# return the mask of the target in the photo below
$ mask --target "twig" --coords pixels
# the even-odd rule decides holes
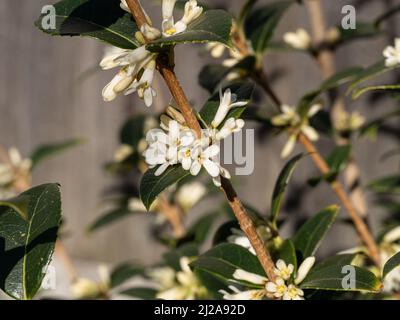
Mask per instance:
[[[361,239],[367,247],[371,258],[376,265],[380,267],[380,258],[379,251],[371,232],[365,222],[360,216],[344,190],[343,186],[338,181],[334,181],[331,185],[332,188],[352,219],[353,223],[358,234]],[[310,140],[304,135],[300,133],[298,140],[310,154],[313,161],[322,174],[326,174],[330,172],[330,169],[324,158],[323,158]],[[261,64],[256,67],[257,68],[253,77],[258,84],[263,88],[279,110],[281,109],[282,102],[271,87]],[[247,40],[240,36],[241,33],[238,33],[238,36],[233,39],[241,43],[234,43],[240,51],[244,54],[250,50],[241,49]],[[321,58],[321,61],[327,59],[327,54]],[[321,19],[317,17],[315,23]],[[326,70],[329,70],[330,66],[327,66]]]
[[[256,253],[258,258],[268,277],[273,282],[276,278],[274,271],[274,263],[269,253],[262,240],[258,234],[255,226],[245,209],[231,184],[228,180],[222,178],[222,188],[231,207],[243,231],[249,239]],[[199,138],[201,135],[201,128],[182,88],[173,70],[173,66],[163,57],[162,59],[158,59],[158,68],[178,105],[188,125],[196,134]],[[137,0],[127,0],[127,3],[139,27],[141,27],[146,21],[143,11]]]

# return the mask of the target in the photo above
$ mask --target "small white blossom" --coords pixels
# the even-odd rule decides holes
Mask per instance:
[[[110,276],[109,269],[103,265],[98,266],[99,282],[94,281],[84,278],[79,278],[74,281],[71,286],[71,292],[74,298],[79,299],[94,299],[99,297],[99,296],[107,294],[111,284],[110,280]]]
[[[289,136],[288,142],[287,142],[282,151],[281,156],[284,158],[290,155],[294,148],[296,143],[298,134],[302,133],[308,138],[312,141],[317,141],[319,138],[319,134],[314,128],[309,125],[309,119],[313,117],[321,109],[321,105],[315,103],[310,109],[305,119],[301,119],[295,108],[287,105],[282,105],[282,114],[273,117],[271,121],[273,125],[278,126],[289,127],[295,130],[295,132]]]
[[[210,42],[206,45],[206,49],[211,52],[210,53],[213,58],[221,58],[223,55],[225,51],[226,47],[222,44],[218,42]]]
[[[187,212],[192,208],[204,197],[207,192],[207,190],[204,186],[203,184],[197,182],[194,182],[186,184],[180,188],[176,195],[176,200],[183,209],[186,213]]]
[[[246,105],[249,103],[246,101],[240,101],[236,102],[237,98],[236,95],[232,94],[231,90],[227,89],[222,95],[222,90],[220,90],[220,104],[217,112],[211,124],[213,128],[217,128],[224,120],[228,114],[231,109],[237,107],[241,107]]]
[[[263,290],[259,290],[253,289],[255,290],[249,290],[241,291],[237,288],[233,286],[229,286],[228,288],[233,292],[228,292],[224,290],[219,290],[219,294],[220,292],[223,296],[223,299],[226,300],[243,300],[241,301],[248,300],[261,300],[265,295],[265,291]]]
[[[295,281],[294,281],[296,285],[300,284],[306,277],[314,265],[315,263],[315,257],[309,257],[305,259],[300,266],[297,271],[297,275]]]
[[[266,291],[274,297],[277,298],[282,298],[286,293],[288,288],[287,287],[283,278],[277,278],[275,282],[270,281],[265,285]]]
[[[190,169],[190,173],[194,176],[198,175],[202,167],[204,167],[210,176],[214,178],[218,177],[220,174],[220,167],[219,162],[214,158],[220,153],[220,148],[216,145],[212,145],[205,148],[198,146],[193,149],[192,156],[193,162]]]
[[[260,275],[249,272],[246,271],[241,269],[237,269],[233,274],[233,278],[237,280],[245,281],[253,284],[260,285],[265,285],[268,281],[268,279],[264,276],[260,276]]]
[[[162,274],[159,275],[161,282],[157,283],[160,285],[160,289],[156,296],[158,299],[169,300],[189,300],[200,299],[206,297],[207,291],[202,285],[197,277],[190,268],[191,259],[187,257],[182,257],[180,260],[181,271],[174,273],[173,279],[171,271],[164,269]],[[153,273],[153,281],[155,279]]]
[[[366,120],[361,114],[357,112],[353,112],[349,113],[345,111],[341,111],[338,115],[336,120],[335,122],[335,126],[336,130],[343,132],[350,132],[355,131],[362,127]]]
[[[279,259],[276,263],[276,267],[274,270],[275,275],[285,280],[288,280],[291,276],[294,270],[294,266],[291,264],[286,265],[286,263],[281,259]]]
[[[0,187],[5,190],[2,191],[3,195],[10,194],[14,194],[14,190],[12,190],[14,184],[18,184],[19,180],[23,180],[30,181],[31,177],[31,173],[32,163],[31,159],[24,159],[21,155],[17,148],[13,147],[8,150],[8,154],[5,155],[6,158],[4,162],[0,162]],[[5,189],[9,189],[8,191]]]
[[[399,64],[400,64],[400,38],[397,38],[396,37],[394,46],[387,46],[383,52],[384,57],[386,58],[385,63],[386,66],[389,67],[393,67]]]
[[[203,8],[197,5],[197,0],[192,0],[185,2],[184,15],[181,20],[175,23],[174,20],[173,13],[176,1],[177,0],[163,0],[162,6],[163,22],[162,24],[163,34],[166,38],[183,32],[187,29],[188,24],[197,19],[203,12]]]
[[[312,41],[310,36],[307,31],[301,28],[299,29],[298,29],[294,32],[288,32],[284,34],[283,38],[285,43],[286,43],[296,49],[305,50],[309,49],[311,47],[311,43]]]
[[[231,229],[232,235],[230,235],[227,239],[228,242],[233,243],[240,246],[245,248],[251,252],[252,254],[256,255],[256,253],[249,240],[245,234],[240,230],[236,229],[232,228],[234,229]]]
[[[295,286],[296,285],[290,284],[287,288],[287,290],[285,294],[282,296],[283,300],[304,300],[304,294],[303,290],[300,289]]]

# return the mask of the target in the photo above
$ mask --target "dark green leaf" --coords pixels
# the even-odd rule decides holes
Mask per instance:
[[[196,243],[188,243],[166,253],[163,257],[168,266],[172,268],[177,271],[181,270],[180,261],[181,257],[189,257],[189,258],[198,256],[199,252],[199,245]]]
[[[375,192],[380,193],[400,193],[400,175],[392,175],[394,176],[390,176],[379,179],[372,182],[368,185],[368,188]]]
[[[254,68],[256,61],[255,56],[248,56],[242,60],[232,67],[226,67],[219,64],[214,64],[206,65],[201,71],[199,75],[199,81],[200,85],[211,93],[214,93],[219,85],[223,82],[227,75],[233,72],[238,72],[241,74],[249,74]]]
[[[27,220],[22,219],[12,208],[0,207],[0,288],[9,295],[17,299],[32,299],[39,289],[45,274],[45,270],[50,262],[53,253],[61,218],[61,203],[59,187],[57,184],[46,184],[30,189],[21,195],[28,197],[29,201],[27,209]]]
[[[0,200],[0,214],[7,212],[5,211],[7,210],[1,210],[5,208],[3,207],[8,207],[12,209],[21,216],[24,220],[28,220],[28,208],[30,200],[30,197],[26,195],[20,195],[16,197],[11,199],[5,200]]]
[[[36,167],[39,163],[48,158],[80,144],[83,143],[83,139],[72,139],[59,143],[49,144],[40,146],[35,150],[34,151],[30,157],[32,161],[32,168]]]
[[[236,269],[242,269],[249,272],[265,276],[265,273],[256,256],[252,254],[249,250],[237,245],[228,243],[223,243],[213,248],[202,255],[191,264],[196,268],[208,272],[218,278],[226,281],[229,280],[239,282],[241,282],[233,279],[233,274]]]
[[[155,173],[158,167],[156,167],[147,171],[142,178],[140,185],[140,197],[147,210],[149,210],[156,197],[161,193],[167,188],[172,185],[178,182],[184,178],[190,175],[190,172],[185,170],[179,164],[174,166],[170,166],[164,173],[159,176],[155,176],[154,172]]]
[[[282,203],[286,188],[288,186],[289,182],[297,164],[302,158],[304,154],[299,154],[294,157],[289,161],[287,163],[280,173],[280,174],[275,185],[272,197],[271,206],[271,222],[275,227],[281,209]]]
[[[247,17],[245,24],[245,29],[247,38],[251,40],[252,46],[256,53],[263,53],[265,49],[267,49],[270,42],[273,36],[275,30],[278,24],[286,10],[295,2],[293,1],[279,1],[277,2],[271,3],[259,8],[255,8]]]
[[[44,14],[36,21],[35,25],[44,32],[56,36],[82,36],[95,38],[108,43],[114,46],[126,49],[136,49],[139,45],[134,36],[138,29],[131,15],[120,8],[120,0],[64,0],[55,4],[56,14],[56,29],[44,29],[42,25],[42,21],[46,22],[46,14]]]
[[[220,103],[220,98],[219,93],[215,93],[204,105],[200,112],[200,116],[206,124],[210,125],[216,114],[218,110]],[[251,98],[254,89],[254,85],[249,82],[244,82],[242,83],[237,83],[230,85],[222,90],[224,92],[227,88],[231,89],[232,93],[237,95],[237,101],[249,101]],[[247,106],[231,109],[226,118],[227,119],[233,117],[238,119],[246,108]],[[223,123],[220,125],[223,126]]]
[[[169,37],[161,38],[153,41],[147,45],[147,49],[151,51],[159,51],[166,47],[177,44],[188,43],[195,43],[218,42],[226,45],[230,45],[230,35],[232,24],[232,18],[230,14],[223,10],[210,10],[205,12],[197,19],[188,25],[188,28],[182,33]]]
[[[117,208],[108,212],[97,219],[88,227],[88,231],[91,232],[97,231],[105,227],[122,219],[133,215],[138,213],[130,211],[128,208]]]
[[[136,266],[129,263],[125,263],[115,268],[112,272],[110,278],[111,284],[111,288],[114,288],[122,284],[133,277],[144,274],[144,270],[143,267]]]
[[[127,289],[119,293],[122,295],[145,300],[152,300],[156,299],[156,294],[157,296],[158,291],[152,288],[138,287],[133,288]]]
[[[297,232],[293,239],[296,249],[301,255],[303,259],[304,259],[310,256],[314,256],[322,241],[324,237],[332,225],[336,218],[339,208],[335,205],[326,208],[307,221]]]
[[[354,288],[348,288],[348,285],[351,285],[346,277],[350,277],[352,275],[345,267],[349,267],[353,258],[353,255],[344,255],[335,257],[321,263],[312,268],[308,275],[300,285],[300,288],[305,289],[331,290],[336,291],[351,291],[374,292],[379,292],[382,285],[375,275],[369,271],[360,267],[352,266],[351,267],[354,272]]]
[[[400,267],[400,252],[398,252],[398,253],[394,255],[386,262],[384,266],[382,275],[382,279],[386,279],[385,278],[390,272],[396,268]]]

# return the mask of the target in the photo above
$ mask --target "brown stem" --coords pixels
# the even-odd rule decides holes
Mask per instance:
[[[261,238],[258,234],[255,226],[251,219],[248,215],[232,185],[228,180],[221,178],[222,182],[222,187],[230,206],[235,214],[244,233],[245,233],[257,254],[257,256],[269,279],[273,282],[276,278],[274,271],[274,263],[270,255]],[[164,55],[158,59],[158,68],[180,109],[189,127],[195,132],[198,137],[201,137],[201,127],[185,94],[173,70],[173,66]],[[127,0],[127,3],[139,27],[143,25],[146,21],[144,14],[137,0]]]
[[[165,195],[163,195],[159,197],[159,201],[160,211],[164,214],[166,218],[169,222],[174,232],[175,237],[179,239],[180,238],[186,233],[184,225],[182,221],[182,215],[177,206],[175,206],[170,203]]]
[[[367,214],[367,203],[363,191],[359,185],[360,179],[359,168],[353,157],[352,157],[343,173],[345,180],[345,184],[350,193],[350,200],[362,217],[366,218]],[[309,1],[306,2],[306,6],[308,10],[311,22],[311,26],[315,43],[322,43],[326,41],[326,29],[327,31],[326,21],[320,0]],[[324,79],[327,79],[336,73],[335,58],[333,50],[329,47],[324,47],[315,56],[320,67]],[[333,106],[331,110],[332,123],[337,123],[337,119],[340,114],[346,110],[345,104],[342,98],[339,98],[333,101]],[[338,145],[348,144],[350,139],[338,137],[337,135],[336,140]]]
[[[375,241],[370,231],[365,223],[358,213],[355,209],[350,200],[345,192],[343,187],[339,181],[333,181],[331,184],[333,191],[334,191],[352,219],[357,232],[367,247],[371,258],[378,267],[380,264],[380,259],[379,250]],[[299,142],[302,143],[305,148],[312,158],[314,162],[321,172],[323,174],[328,174],[330,170],[329,166],[316,149],[312,143],[304,134],[300,134],[298,138]]]

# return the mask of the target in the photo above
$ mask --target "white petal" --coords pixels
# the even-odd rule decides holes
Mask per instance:
[[[297,285],[301,283],[305,278],[311,269],[314,265],[315,261],[315,257],[308,257],[308,258],[304,260],[298,269],[297,276],[295,280],[295,284]]]
[[[163,19],[168,19],[173,16],[173,12],[174,10],[175,4],[177,0],[162,0],[162,11]]]
[[[287,157],[291,154],[295,147],[297,139],[296,135],[291,135],[288,140],[283,149],[281,155],[282,158],[286,158]]]
[[[312,141],[317,141],[319,139],[319,135],[318,133],[313,127],[309,126],[305,126],[300,130]]]
[[[212,158],[218,155],[220,151],[220,150],[219,146],[215,145],[212,145],[206,149],[203,153],[204,157],[208,158]]]
[[[322,105],[320,104],[315,104],[309,109],[308,113],[308,117],[310,118],[314,116],[316,114],[322,109]]]
[[[194,161],[191,168],[190,167],[190,172],[193,176],[197,176],[199,173],[201,169],[201,166],[199,162],[198,161]]]
[[[215,163],[212,161],[208,159],[206,159],[203,164],[204,167],[209,174],[210,176],[215,178],[219,176],[220,172],[219,166]]]
[[[237,269],[233,274],[233,278],[237,280],[241,280],[249,282],[255,284],[259,285],[263,285],[266,283],[267,279],[268,278],[252,273],[251,273],[241,269]]]

